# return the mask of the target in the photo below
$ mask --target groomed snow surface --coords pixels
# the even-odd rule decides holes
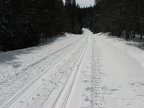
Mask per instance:
[[[66,36],[57,39],[49,44],[39,46],[15,51],[5,52],[0,52],[0,108],[144,108],[144,51],[134,46],[135,43],[112,37],[107,36],[107,34],[94,34],[87,29],[83,29],[84,33],[81,35],[66,34]]]

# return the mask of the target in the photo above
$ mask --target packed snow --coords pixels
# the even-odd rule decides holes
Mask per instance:
[[[144,51],[136,47],[130,45],[131,42],[125,41],[125,40],[107,36],[106,34],[95,34],[96,43],[98,48],[97,47],[97,52],[99,52],[100,58],[100,62],[101,70],[100,68],[101,74],[101,83],[102,91],[105,103],[105,107],[108,108],[144,108],[144,55]]]
[[[87,29],[83,29],[84,33],[81,35],[67,34],[59,38],[53,40],[49,43],[34,47],[20,50],[5,52],[0,52],[0,108],[144,108],[144,51],[137,46],[135,42],[129,42],[122,39],[112,37],[102,33],[94,34]]]

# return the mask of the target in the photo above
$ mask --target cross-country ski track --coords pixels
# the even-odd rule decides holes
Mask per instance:
[[[0,54],[0,60],[3,62],[0,62],[0,70],[1,74],[0,79],[0,108],[143,108],[144,94],[144,68],[141,61],[139,61],[136,57],[132,55],[126,50],[123,48],[130,47],[131,50],[136,49],[143,54],[144,52],[137,48],[132,46],[125,45],[122,43],[114,42],[115,39],[106,37],[101,34],[94,34],[87,29],[83,29],[84,33],[80,35],[67,34],[68,36],[60,38],[49,44],[39,46],[16,51],[12,51]],[[127,96],[123,94],[128,94]],[[123,60],[127,60],[126,62]]]

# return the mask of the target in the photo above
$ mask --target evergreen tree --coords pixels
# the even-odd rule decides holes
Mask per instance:
[[[68,29],[65,31],[77,34],[81,34],[82,32],[82,24],[81,19],[82,21],[81,16],[81,14],[79,6],[77,5],[76,4],[75,0],[66,0],[66,4],[65,2],[66,5],[65,5],[67,16],[67,21],[68,25],[67,23]]]
[[[64,31],[65,33],[65,28],[66,20],[64,6],[62,0],[51,0],[53,1],[45,0],[40,0],[42,1],[34,0],[18,0],[20,1],[14,0],[4,0],[0,1],[0,49],[5,51],[7,50],[11,50],[33,46],[38,44],[41,38],[45,38],[47,40],[48,37],[51,37],[55,35],[62,34]]]

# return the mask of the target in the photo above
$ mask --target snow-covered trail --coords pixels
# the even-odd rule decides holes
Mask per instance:
[[[56,63],[60,60],[71,51],[74,49],[75,49],[80,46],[86,38],[86,36],[76,35],[78,36],[72,36],[68,38],[65,38],[49,45],[48,45],[37,47],[21,50],[4,53],[1,54],[0,57],[1,60],[0,65],[0,105],[3,105],[8,102],[6,101],[12,100],[10,99],[11,97],[13,101],[13,94],[14,96],[16,92],[17,93],[14,97],[18,98],[17,97],[23,93],[40,78],[45,73]]]
[[[73,36],[62,40],[55,43],[54,44],[42,47],[40,50],[37,49],[31,52],[28,56],[24,54],[18,57],[14,60],[8,60],[4,63],[1,64],[1,74],[5,74],[7,75],[3,75],[3,79],[1,79],[1,103],[0,107],[3,108],[23,108],[27,107],[32,108],[40,108],[46,106],[50,107],[54,107],[56,103],[56,100],[58,100],[59,96],[65,87],[66,86],[70,84],[66,82],[70,81],[75,82],[74,77],[75,76],[77,75],[78,65],[80,65],[80,62],[84,55],[86,50],[89,45],[89,41],[88,40],[90,31],[86,30],[85,29],[85,33],[82,35]],[[12,72],[15,74],[11,74],[8,69],[12,67],[7,63],[14,65],[15,65],[14,61],[24,62],[20,65],[25,65],[17,67],[17,69],[13,68]],[[20,51],[9,52],[5,54],[6,55],[2,54],[0,56],[5,58],[12,53],[18,54],[20,52],[24,50],[20,50]],[[26,60],[27,58],[28,62],[28,66],[23,60]],[[47,100],[49,100],[48,103],[50,104],[47,104]],[[7,70],[7,73],[3,72]],[[31,50],[33,49],[29,49],[27,50]],[[6,65],[7,67],[3,66]],[[24,57],[25,59],[22,58]],[[50,99],[53,98],[55,99]]]
[[[52,43],[47,45],[14,51],[0,54],[0,108],[144,108],[144,73],[143,60],[137,59],[138,58],[144,58],[142,57],[133,57],[141,51],[141,55],[144,54],[144,51],[136,50],[134,51],[138,51],[133,55],[130,50],[136,49],[120,42],[114,42],[119,39],[113,39],[101,34],[94,34],[90,31],[84,28],[84,34],[80,35],[69,35],[69,37],[63,37]],[[129,47],[129,51],[125,49]]]
[[[128,46],[127,42],[123,40],[111,37],[106,36],[108,35],[102,34],[96,34],[95,36],[94,34],[94,38],[96,49],[96,54],[98,55],[98,59],[97,61],[100,67],[99,68],[100,82],[101,90],[104,102],[104,106],[107,108],[144,108],[144,69],[143,65],[144,59],[144,51],[137,48],[133,46]],[[141,58],[141,60],[139,59],[137,58]]]

